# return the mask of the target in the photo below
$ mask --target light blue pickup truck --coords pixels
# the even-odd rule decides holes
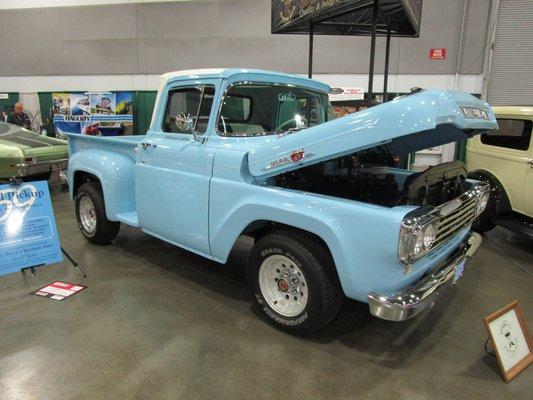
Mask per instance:
[[[490,192],[486,183],[468,180],[464,165],[458,161],[442,164],[417,173],[397,167],[398,156],[463,139],[498,127],[490,106],[467,93],[426,89],[336,120],[328,100],[329,85],[312,80],[280,73],[242,69],[208,69],[163,74],[149,131],[146,135],[115,138],[69,135],[70,156],[68,177],[81,233],[92,243],[105,244],[117,236],[121,223],[141,228],[144,232],[223,264],[241,234],[255,238],[248,264],[242,266],[255,301],[273,324],[297,335],[319,330],[335,318],[345,297],[368,303],[371,315],[393,321],[407,320],[432,304],[440,290],[458,280],[482,239],[470,230],[472,221],[484,210]]]

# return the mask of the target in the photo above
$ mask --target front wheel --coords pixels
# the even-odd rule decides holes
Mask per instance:
[[[79,187],[76,196],[76,215],[78,224],[81,232],[88,241],[97,244],[107,244],[117,236],[120,228],[120,222],[109,221],[106,216],[105,204],[101,186],[96,182],[86,182]]]
[[[275,326],[291,333],[302,335],[309,334],[322,328],[332,321],[340,309],[342,298],[340,287],[335,276],[329,254],[324,247],[305,235],[292,232],[279,231],[271,233],[260,239],[253,247],[248,266],[248,284],[255,300],[270,322]]]

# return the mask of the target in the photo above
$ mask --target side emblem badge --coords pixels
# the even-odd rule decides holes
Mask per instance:
[[[305,158],[305,153],[304,149],[296,149],[298,150],[294,150],[290,153],[290,157],[292,161],[293,162],[298,162]]]

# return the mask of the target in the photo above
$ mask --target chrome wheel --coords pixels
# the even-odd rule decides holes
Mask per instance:
[[[95,232],[97,224],[96,211],[93,203],[91,199],[87,196],[83,196],[79,202],[79,215],[82,226],[85,231],[91,234]]]
[[[308,301],[308,287],[303,273],[293,261],[282,255],[271,255],[264,260],[261,265],[259,271],[259,284],[261,292],[265,300],[272,309],[284,317],[293,317],[302,313],[306,306]]]

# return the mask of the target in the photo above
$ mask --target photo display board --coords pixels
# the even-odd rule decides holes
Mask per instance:
[[[530,336],[526,321],[517,300],[485,318],[484,321],[494,348],[500,367],[502,375],[505,381],[509,382],[517,376],[530,365],[533,363],[533,340]]]
[[[96,136],[106,136],[129,135],[133,133],[133,93],[128,91],[122,92],[82,93],[52,93],[54,123],[55,129],[59,134],[72,133]]]

